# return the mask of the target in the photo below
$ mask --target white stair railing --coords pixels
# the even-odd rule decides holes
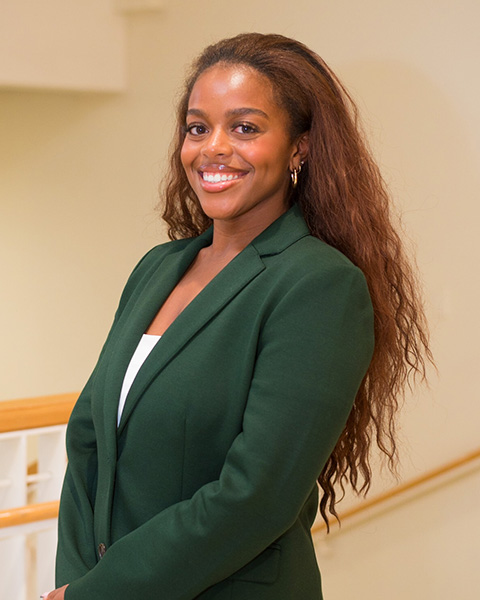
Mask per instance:
[[[65,425],[54,426],[0,433],[0,511],[4,518],[18,513],[18,508],[58,501],[66,465],[65,444]],[[22,522],[4,527],[0,527],[0,561],[2,575],[0,579],[0,599],[14,598],[20,600],[29,600],[39,597],[40,593],[54,588],[54,561],[56,542],[56,518],[49,518],[40,521]],[[13,518],[11,522],[23,520]]]

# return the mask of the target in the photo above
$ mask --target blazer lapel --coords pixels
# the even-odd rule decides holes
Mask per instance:
[[[112,332],[112,336],[108,343],[108,356],[103,385],[104,395],[104,414],[106,441],[111,451],[116,452],[117,416],[119,398],[124,376],[131,358],[140,340],[159,309],[202,247],[208,246],[211,242],[212,230],[208,231],[193,240],[178,252],[173,252],[165,257],[154,271],[142,288],[134,291]]]
[[[126,422],[139,399],[151,380],[178,354],[188,341],[257,275],[265,268],[263,262],[260,258],[256,249],[252,246],[248,246],[227,265],[192,301],[168,328],[141,368],[128,394],[118,431],[120,435]],[[155,315],[161,305],[157,303]]]

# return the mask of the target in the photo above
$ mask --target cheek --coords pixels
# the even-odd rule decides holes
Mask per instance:
[[[180,154],[180,158],[186,177],[192,187],[194,184],[194,175],[192,172],[192,164],[194,157],[191,147],[187,144],[183,144]]]
[[[180,158],[183,166],[186,170],[191,167],[194,161],[198,159],[199,153],[200,148],[198,142],[195,142],[186,138],[185,139],[181,148],[180,154]]]
[[[275,149],[268,144],[261,143],[257,143],[249,145],[237,146],[237,154],[245,161],[252,166],[258,171],[264,171],[269,169],[269,166],[275,162]]]
[[[184,142],[181,149],[180,156],[181,162],[184,168],[188,167],[187,166],[190,161],[190,156],[191,152],[189,150],[188,146],[189,145]]]
[[[265,142],[245,147],[241,152],[244,158],[259,170],[260,169],[271,172],[282,172],[288,168],[290,157],[290,146],[286,144],[284,140],[265,140]]]

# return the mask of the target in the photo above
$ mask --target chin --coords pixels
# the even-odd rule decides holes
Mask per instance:
[[[226,199],[222,199],[218,198],[204,199],[199,200],[202,210],[209,218],[217,220],[228,220],[237,216],[237,210],[235,210],[234,203]]]

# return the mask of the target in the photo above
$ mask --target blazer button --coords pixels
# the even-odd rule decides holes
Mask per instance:
[[[106,551],[106,547],[104,543],[100,543],[98,546],[98,553],[99,559],[102,559],[105,554]]]

